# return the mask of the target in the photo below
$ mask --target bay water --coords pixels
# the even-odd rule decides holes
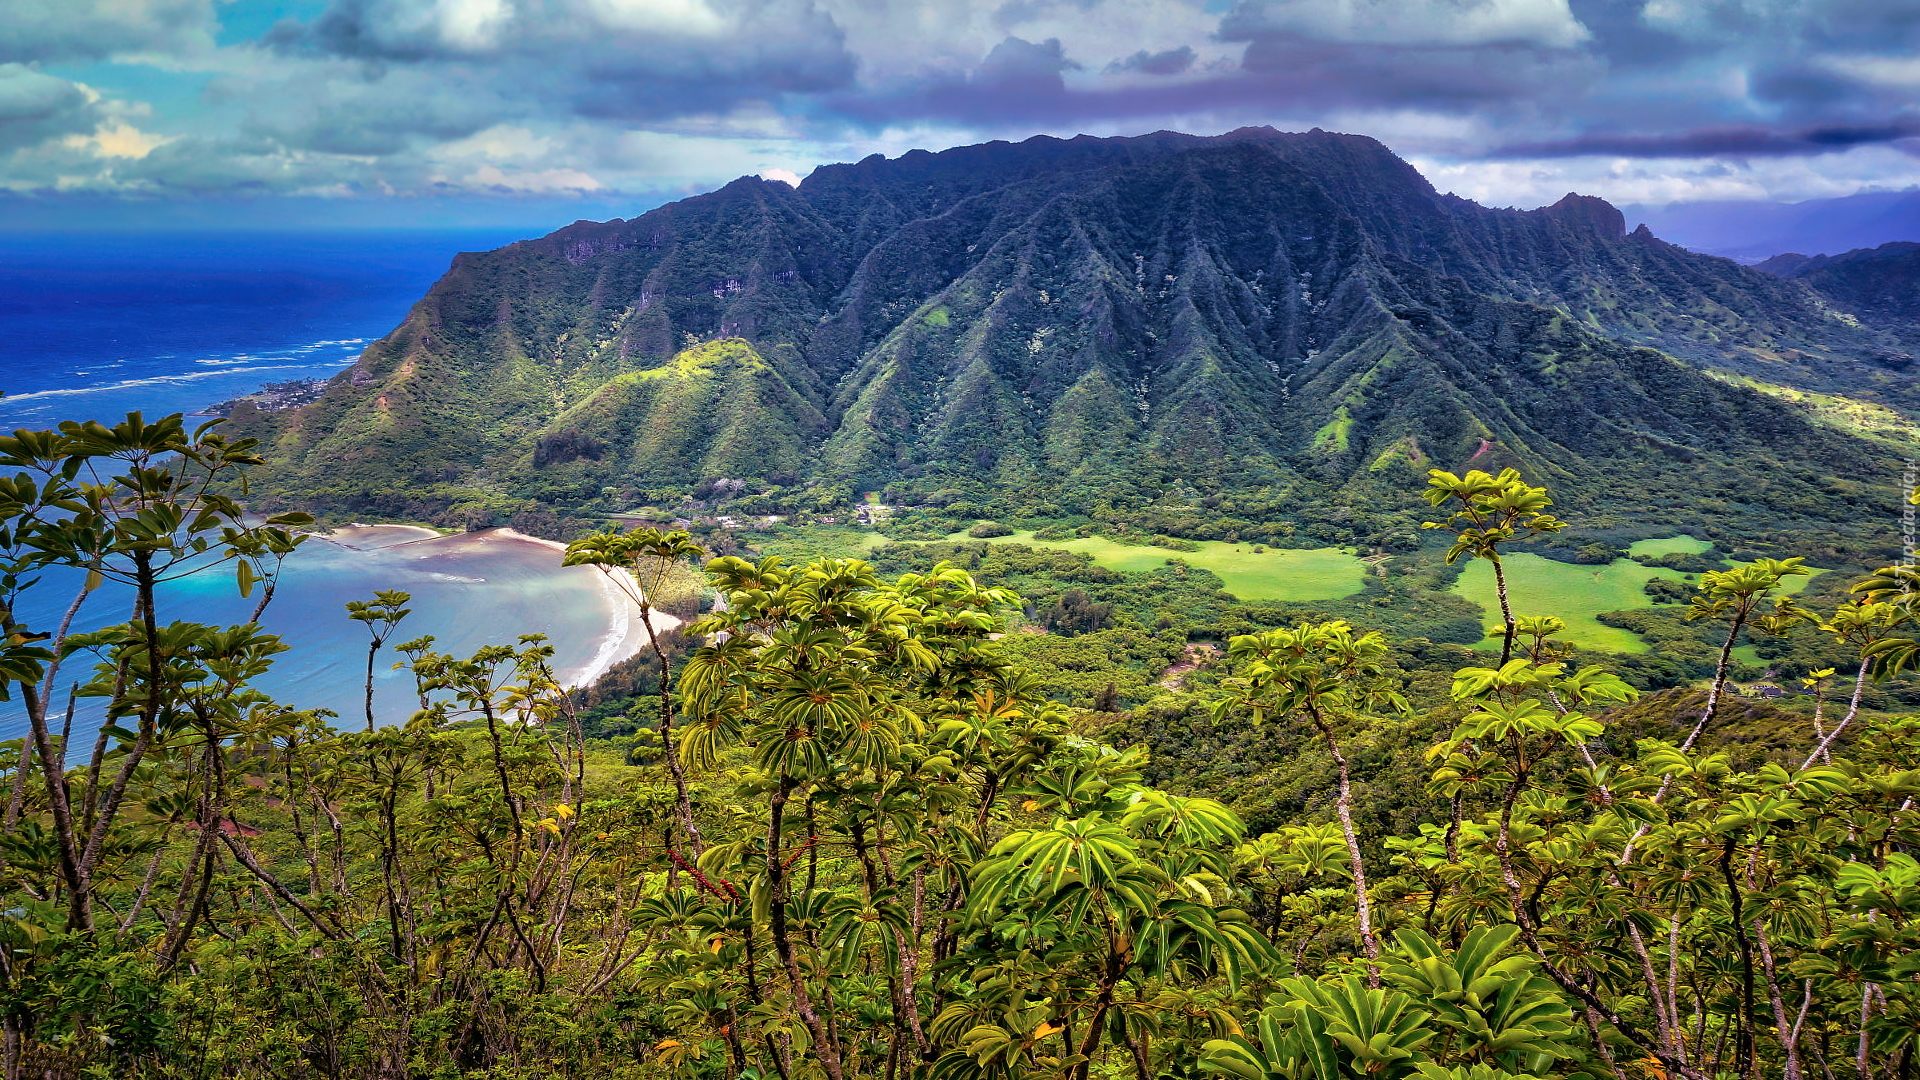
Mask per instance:
[[[314,234],[0,235],[0,430],[47,427],[68,419],[116,421],[130,411],[190,413],[276,382],[331,376],[352,363],[364,346],[395,327],[459,251],[493,248],[517,238],[502,233],[365,232]],[[257,685],[291,707],[333,709],[349,727],[362,724],[367,628],[346,618],[344,604],[386,588],[411,592],[413,611],[391,642],[432,634],[439,649],[464,655],[484,644],[512,644],[520,634],[545,633],[556,645],[555,668],[576,682],[633,651],[642,632],[623,601],[593,569],[561,569],[559,552],[546,544],[497,531],[435,539],[428,530],[375,528],[310,539],[291,559],[261,625],[294,646]],[[158,605],[162,618],[222,625],[246,621],[256,600],[241,598],[230,566],[167,584]],[[27,596],[15,614],[37,630],[56,626],[80,581],[55,571]],[[415,706],[410,673],[389,670],[395,657],[387,650],[376,661],[376,714],[382,723],[403,721]],[[130,609],[125,591],[108,586],[89,598],[74,626],[83,629],[124,621]],[[17,701],[0,704],[0,739],[20,737],[25,722]],[[63,707],[68,680],[88,676],[85,657],[75,657],[54,693]],[[95,713],[82,698],[77,726]]]

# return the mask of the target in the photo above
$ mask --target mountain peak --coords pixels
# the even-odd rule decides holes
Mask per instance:
[[[1776,255],[1756,263],[1752,264],[1752,268],[1761,272],[1784,278],[1793,276],[1798,271],[1816,258],[1824,258],[1824,256],[1809,256],[1795,251]]]
[[[1536,212],[1576,227],[1587,229],[1601,238],[1611,240],[1626,236],[1625,219],[1623,213],[1604,199],[1570,192],[1557,202]]]

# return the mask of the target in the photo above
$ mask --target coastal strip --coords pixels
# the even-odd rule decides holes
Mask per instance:
[[[474,556],[489,550],[502,551],[537,549],[540,562],[551,557],[552,572],[564,575],[594,575],[606,614],[604,633],[596,640],[587,659],[555,673],[559,682],[570,689],[587,687],[648,646],[636,582],[627,590],[611,575],[595,567],[562,568],[561,563],[567,545],[507,528],[493,528],[463,533],[445,534],[420,526],[355,523],[320,535],[325,540],[351,550],[419,560],[456,559],[450,568],[463,556]],[[656,632],[665,632],[683,621],[659,611],[651,613]],[[432,573],[435,580],[482,583],[482,579]],[[558,651],[577,657],[582,649],[561,647]]]
[[[609,628],[598,644],[593,656],[572,675],[559,677],[562,684],[571,688],[589,687],[620,663],[636,655],[647,643],[637,583],[633,583],[631,591],[622,588],[609,573],[590,567],[579,567],[579,572],[599,574],[609,616]],[[485,538],[541,546],[565,553],[566,544],[528,535],[509,528],[484,530]],[[655,633],[662,633],[681,624],[681,619],[655,610],[650,616]]]

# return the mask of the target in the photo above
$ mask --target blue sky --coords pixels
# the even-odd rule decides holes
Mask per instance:
[[[1798,201],[1920,185],[1920,0],[1012,0],[986,4],[925,0],[7,0],[0,22],[0,226],[497,225],[622,216],[749,172],[797,180],[818,163],[1037,134],[1132,134],[1166,128],[1208,134],[1247,124],[1342,130],[1377,136],[1448,190],[1494,205],[1538,206],[1572,189],[1638,205],[1737,199]]]

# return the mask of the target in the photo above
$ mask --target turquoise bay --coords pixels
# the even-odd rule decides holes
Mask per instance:
[[[367,629],[346,617],[344,604],[390,588],[412,593],[411,612],[390,643],[432,634],[440,651],[465,655],[487,644],[514,644],[522,634],[545,634],[555,646],[554,668],[564,683],[582,684],[644,644],[644,631],[626,599],[594,568],[561,568],[558,546],[501,529],[441,537],[426,529],[379,525],[310,538],[287,563],[275,596],[260,623],[292,647],[256,685],[290,708],[334,710],[340,727],[363,724]],[[246,622],[258,598],[241,599],[230,565],[166,584],[157,603],[161,619],[225,625]],[[382,652],[375,669],[375,714],[381,724],[402,722],[418,707],[410,672],[390,670],[396,655]],[[17,614],[35,630],[53,630],[81,584],[77,575],[48,573]],[[130,591],[107,585],[88,598],[73,625],[77,631],[125,621],[130,615]],[[91,677],[88,659],[78,656],[62,671],[55,704],[64,709],[70,684]],[[25,717],[17,701],[0,704],[0,740],[25,734]],[[82,697],[76,710],[75,730],[98,727],[100,703]]]

